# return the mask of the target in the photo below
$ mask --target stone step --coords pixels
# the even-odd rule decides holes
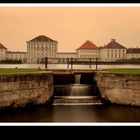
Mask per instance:
[[[56,98],[58,97],[54,97],[53,104],[54,105],[97,105],[101,104],[99,105],[103,104],[102,100],[98,97],[85,97],[87,98],[82,97],[78,98],[72,97],[61,97],[63,98],[60,97]]]

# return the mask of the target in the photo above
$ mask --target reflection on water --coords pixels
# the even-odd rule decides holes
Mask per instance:
[[[43,69],[45,68],[45,65],[43,64],[0,64],[0,68],[16,68],[14,67],[23,68],[37,68],[39,67]],[[140,68],[140,65],[135,65],[125,64],[123,65],[98,65],[98,69],[113,68]],[[48,67],[48,69],[67,69],[67,64],[49,64]],[[73,65],[73,69],[87,69],[90,67],[87,65]],[[95,65],[92,65],[91,68],[94,69],[96,68]]]
[[[0,111],[0,122],[140,122],[140,109],[137,107],[124,106],[114,105],[89,105],[83,106],[85,105],[79,106],[74,106],[76,105],[70,106],[65,105],[61,106],[62,105],[54,106],[48,106],[44,105],[42,106],[33,107],[18,109],[14,110]],[[0,67],[3,68],[16,68],[14,67],[22,68],[36,68],[41,67],[39,68],[44,68],[46,67],[42,64],[32,64],[8,65],[4,64],[6,65],[1,64]],[[101,69],[104,68],[115,68],[113,67],[120,68],[140,68],[140,65],[100,65],[97,67]],[[57,64],[52,64],[47,66],[51,69],[63,68],[67,68],[67,64],[62,64],[56,65]],[[73,68],[77,68],[86,69],[88,68],[87,65],[74,65]],[[77,75],[77,83],[79,83],[79,75]],[[92,64],[92,68],[95,68],[94,64],[93,66]]]
[[[140,122],[140,109],[137,107],[122,106],[116,105],[105,105],[81,106],[49,106],[42,105],[44,106],[40,106],[31,108],[25,108],[17,110],[3,111],[0,112],[0,122]]]

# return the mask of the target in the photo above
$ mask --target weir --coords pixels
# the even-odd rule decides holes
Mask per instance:
[[[95,77],[95,73],[76,72],[75,72],[71,72],[73,73],[63,73],[55,74],[53,75],[54,87],[53,105],[94,105],[101,104],[103,103],[101,99],[99,94],[97,85],[96,84]]]

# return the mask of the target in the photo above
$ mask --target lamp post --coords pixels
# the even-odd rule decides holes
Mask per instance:
[[[71,69],[73,69],[73,58],[71,58]]]
[[[67,58],[67,68],[69,68],[69,58]]]
[[[46,57],[45,60],[45,67],[47,70],[48,61],[48,57]]]
[[[98,66],[97,59],[98,59],[97,57],[95,62],[96,68],[96,72],[98,69],[97,64]]]
[[[89,68],[91,68],[91,58],[89,58]]]

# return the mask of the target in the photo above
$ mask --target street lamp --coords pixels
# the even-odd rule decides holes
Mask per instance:
[[[97,59],[98,59],[97,57],[95,62],[96,68],[96,72],[98,68],[97,67],[98,64]]]
[[[45,60],[45,67],[47,70],[48,61],[48,57],[46,57]]]

